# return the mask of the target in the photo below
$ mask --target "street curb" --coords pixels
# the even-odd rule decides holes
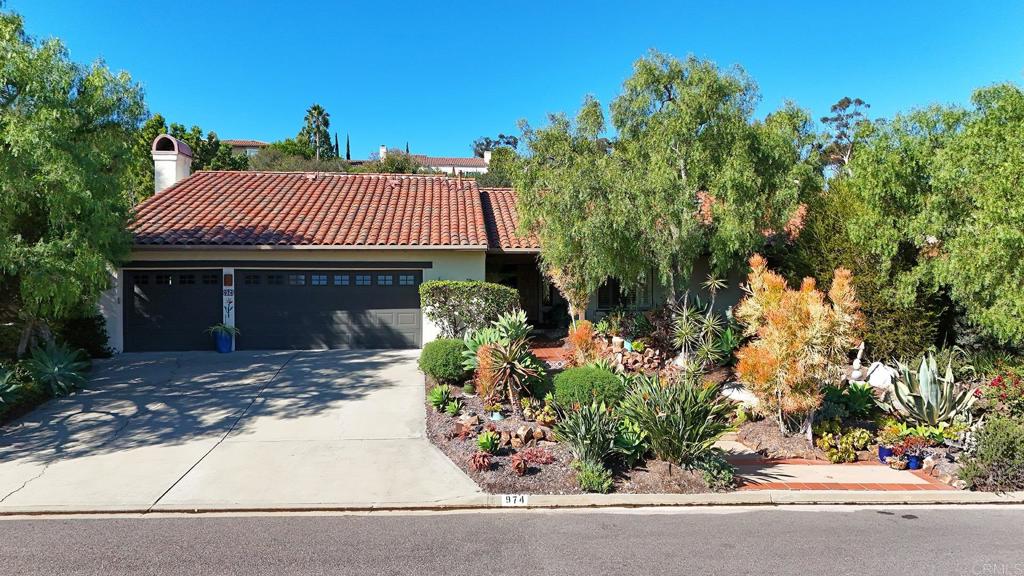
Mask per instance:
[[[503,505],[503,495],[487,494],[467,502],[410,504],[379,503],[362,504],[274,506],[246,506],[214,505],[188,508],[180,507],[141,508],[47,508],[41,507],[0,509],[0,517],[22,516],[129,515],[320,512],[363,513],[382,512],[468,512],[488,510],[536,510],[625,508],[758,506],[771,507],[794,505],[959,505],[1024,504],[1024,492],[992,493],[957,491],[809,491],[760,490],[697,494],[638,494],[528,495],[527,503],[513,506]]]

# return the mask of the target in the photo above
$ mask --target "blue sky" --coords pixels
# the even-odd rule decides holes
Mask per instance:
[[[317,101],[331,113],[333,131],[351,134],[353,157],[365,157],[382,143],[432,155],[469,155],[471,141],[482,135],[515,132],[517,119],[543,125],[548,112],[575,111],[587,93],[608,104],[629,74],[632,62],[653,48],[681,57],[691,53],[727,65],[741,64],[758,83],[762,96],[760,115],[791,99],[820,118],[840,96],[858,96],[871,103],[871,116],[883,116],[930,103],[967,103],[972,89],[997,82],[1024,82],[1024,2],[851,2],[832,12],[826,3],[748,2],[449,2],[275,2],[270,0],[146,2],[87,0],[8,0],[7,7],[25,15],[27,31],[34,36],[63,38],[75,60],[86,62],[101,57],[114,69],[125,69],[144,86],[149,107],[174,121],[216,131],[220,137],[274,140],[293,136],[300,127],[305,108]]]

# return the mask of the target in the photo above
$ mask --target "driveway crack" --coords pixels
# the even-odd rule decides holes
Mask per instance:
[[[258,389],[250,401],[233,422],[226,432],[222,435],[212,447],[207,451],[176,480],[145,510],[149,512],[172,490],[187,476],[229,436],[249,411],[254,404],[277,378],[287,365],[295,358],[301,354],[297,352],[287,358],[269,379],[262,385]]]

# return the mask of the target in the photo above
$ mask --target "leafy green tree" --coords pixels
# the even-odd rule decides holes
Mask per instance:
[[[499,147],[493,151],[487,172],[478,175],[466,174],[468,176],[475,176],[479,187],[511,187],[518,157],[513,149],[508,147]]]
[[[233,154],[230,145],[220,141],[216,133],[212,131],[204,133],[200,127],[195,125],[188,129],[182,124],[172,123],[167,131],[170,135],[187,143],[193,151],[192,170],[245,170],[247,166],[247,156],[240,154]]]
[[[1015,85],[1000,85],[976,91],[971,109],[933,106],[858,127],[857,149],[846,166],[849,170],[830,185],[843,191],[850,210],[844,215],[849,241],[865,254],[882,279],[877,293],[902,309],[916,312],[922,300],[950,298],[964,314],[967,323],[981,328],[989,337],[1007,345],[1024,345],[1024,264],[1022,260],[1024,210],[1020,201],[1020,184],[1024,179],[1024,92]]]
[[[194,125],[187,130],[183,124],[173,123],[168,126],[165,117],[158,113],[151,116],[134,135],[133,140],[134,162],[131,173],[132,187],[136,204],[153,195],[154,177],[151,145],[158,135],[166,133],[187,143],[193,152],[192,171],[205,170],[245,170],[248,165],[248,156],[232,153],[231,146],[220,141],[215,132],[204,132],[200,127]]]
[[[320,104],[313,104],[306,112],[303,128],[296,139],[307,144],[313,152],[312,156],[318,160],[336,157],[329,132],[330,122],[330,115]]]
[[[358,167],[354,167],[350,170],[354,172],[371,173],[383,173],[412,174],[421,172],[424,170],[421,164],[413,156],[402,151],[401,149],[396,148],[388,150],[384,158],[377,158],[370,162]]]
[[[542,247],[541,262],[545,272],[570,303],[570,316],[579,317],[585,311],[588,296],[610,276],[622,279],[638,279],[646,269],[645,250],[630,215],[632,208],[622,186],[618,185],[619,173],[608,140],[603,136],[605,125],[600,103],[588,97],[573,122],[564,115],[551,115],[549,126],[535,130],[522,121],[523,141],[530,153],[522,158],[522,169],[514,172],[514,182],[517,189],[521,227],[538,235]]]
[[[84,302],[94,302],[109,285],[109,265],[127,255],[131,240],[126,230],[133,197],[131,170],[135,163],[134,143],[146,112],[141,90],[126,73],[112,73],[100,60],[86,67],[73,62],[59,40],[37,41],[26,35],[20,15],[0,11],[0,53],[4,54],[0,84],[0,271],[5,293],[15,294],[7,299],[15,304],[24,328],[19,351],[22,355],[33,338],[50,338],[49,323],[77,312]]]
[[[1018,86],[1005,84],[979,90],[973,96],[974,109],[950,146],[941,156],[936,180],[943,193],[940,198],[931,200],[946,211],[948,218],[944,227],[941,220],[933,224],[933,233],[924,235],[925,256],[936,247],[931,238],[936,237],[940,255],[934,258],[937,279],[949,288],[952,298],[966,308],[967,317],[985,329],[998,341],[1024,346],[1024,91]]]
[[[500,148],[509,148],[514,151],[518,148],[519,138],[513,135],[500,134],[494,138],[484,136],[473,141],[472,147],[474,156],[482,158],[486,151],[494,151]]]
[[[315,153],[314,149],[305,141],[299,138],[290,138],[271,143],[261,151],[273,150],[277,151],[286,156],[291,156],[300,157],[306,159],[314,159]]]
[[[850,161],[854,148],[857,125],[866,121],[864,111],[871,106],[859,98],[844,97],[831,106],[829,116],[822,117],[821,121],[828,129],[827,139],[822,145],[822,151],[823,159],[826,164],[836,168],[845,167]]]
[[[347,162],[339,158],[322,159],[318,160],[298,154],[290,154],[283,151],[282,147],[271,145],[261,150],[254,156],[249,159],[249,169],[257,171],[304,172],[349,172],[349,166]]]
[[[690,277],[696,259],[709,253],[712,266],[720,275],[738,267],[769,238],[795,238],[802,224],[801,198],[821,186],[821,175],[810,154],[815,135],[808,114],[790,104],[761,121],[753,121],[753,108],[759,97],[755,85],[740,68],[723,72],[712,62],[691,57],[681,61],[655,52],[635,63],[633,75],[625,81],[623,92],[611,105],[613,123],[620,136],[614,147],[623,167],[624,186],[631,191],[633,220],[644,236],[643,244],[661,280],[671,288]]]

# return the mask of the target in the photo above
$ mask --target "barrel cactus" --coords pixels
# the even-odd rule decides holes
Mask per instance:
[[[929,352],[922,361],[917,373],[912,372],[909,366],[897,361],[898,378],[894,380],[894,386],[887,396],[887,407],[893,412],[914,423],[935,426],[943,422],[950,422],[959,415],[966,414],[976,398],[969,389],[958,390],[953,372],[951,360],[947,365],[944,376],[940,375],[934,353]]]

